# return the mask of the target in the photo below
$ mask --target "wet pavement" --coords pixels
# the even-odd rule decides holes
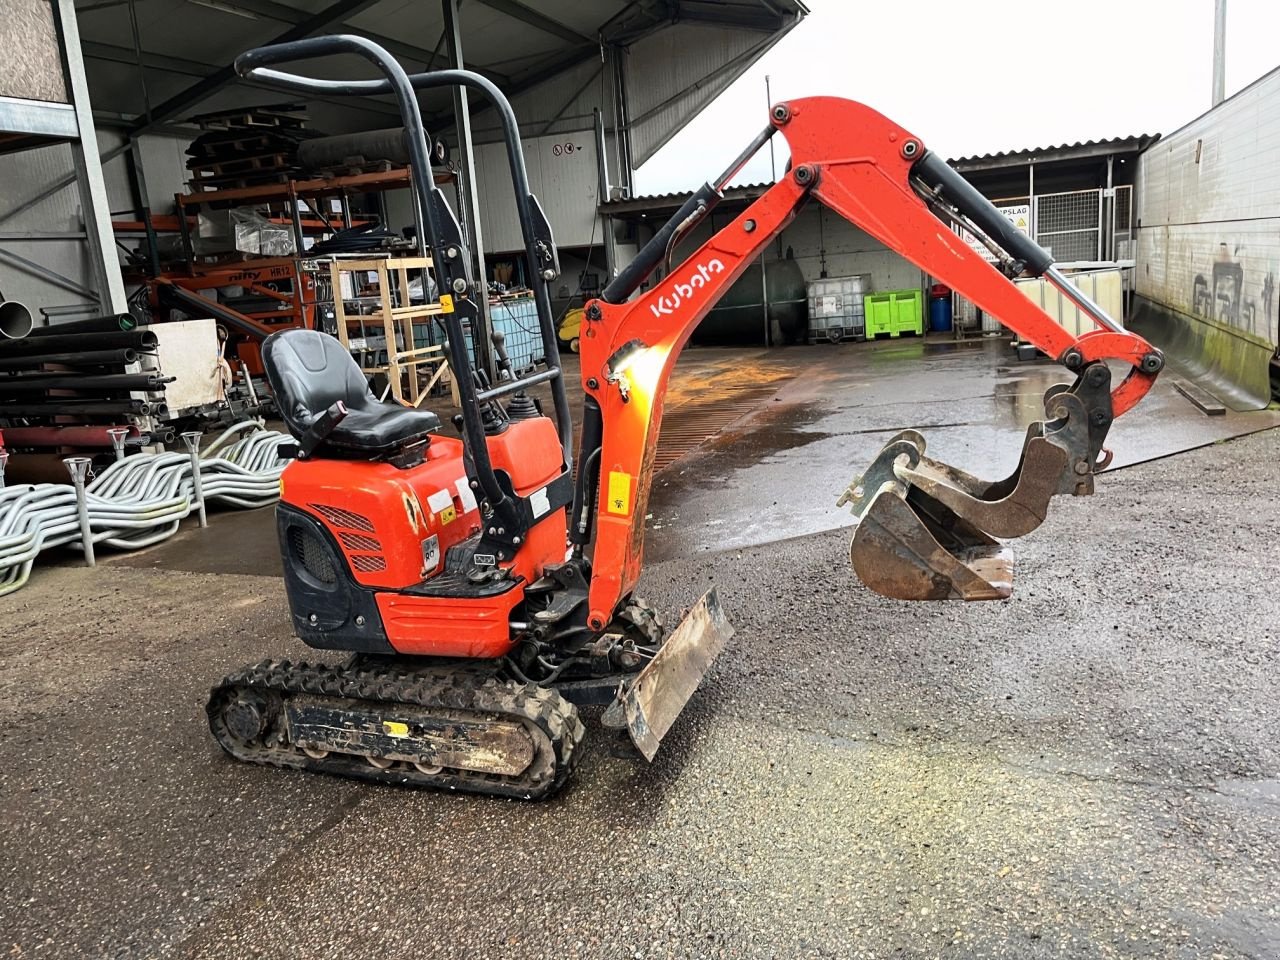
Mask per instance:
[[[654,502],[654,552],[642,589],[661,608],[675,612],[714,581],[737,632],[651,767],[610,756],[593,719],[577,778],[559,798],[536,805],[368,786],[233,764],[207,738],[202,701],[220,674],[261,657],[305,654],[289,634],[270,511],[215,515],[211,526],[132,557],[103,556],[97,569],[42,565],[27,587],[0,605],[0,950],[13,957],[1204,957],[1280,956],[1280,709],[1274,571],[1280,515],[1275,496],[1280,430],[1122,469],[1100,479],[1098,497],[1060,499],[1043,528],[1016,543],[1020,573],[1010,602],[909,605],[874,596],[852,578],[834,496],[888,430],[932,424],[933,451],[975,468],[1012,463],[1033,396],[1052,372],[979,351],[911,355],[910,342],[849,353],[850,364],[811,360],[812,351],[692,353],[691,363],[794,370],[760,410],[662,474]],[[1171,445],[1213,441],[1220,428],[1169,389],[1129,417],[1130,450],[1158,457]],[[1140,415],[1154,422],[1138,447]]]
[[[1046,360],[1018,361],[1004,340],[943,341],[912,339],[745,353],[739,362],[746,370],[760,363],[794,372],[767,403],[658,477],[651,500],[647,555],[650,559],[681,555],[685,552],[756,544],[850,525],[853,518],[834,504],[851,480],[867,466],[887,440],[905,427],[923,432],[931,455],[984,478],[1004,477],[1016,467],[1028,423],[1044,418],[1043,395],[1050,386],[1072,379],[1063,368]],[[1113,471],[1253,431],[1280,425],[1280,409],[1207,417],[1173,387],[1173,377],[1161,378],[1143,402],[1116,422],[1109,436]],[[1103,492],[1109,480],[1104,475],[1096,485]]]

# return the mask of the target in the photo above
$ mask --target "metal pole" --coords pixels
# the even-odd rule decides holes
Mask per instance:
[[[103,312],[124,313],[128,308],[110,217],[110,209],[101,164],[73,0],[57,0],[56,7],[60,30],[64,66],[78,127],[78,139],[71,143],[91,261],[95,277],[96,296]]]
[[[770,334],[769,297],[767,278],[767,265],[766,261],[768,245],[761,251],[760,260],[762,275],[762,304],[764,323],[764,343],[766,347],[770,346]]]
[[[1212,75],[1212,106],[1216,106],[1225,99],[1225,48],[1226,14],[1227,0],[1216,0],[1215,11]]]
[[[1034,162],[1028,164],[1029,204],[1029,230],[1031,238],[1038,243],[1038,221],[1034,182]]]
[[[478,311],[477,323],[480,328],[471,332],[478,367],[487,373],[491,381],[496,383],[498,374],[491,339],[493,329],[488,296],[488,282],[485,264],[483,239],[477,203],[473,144],[467,89],[460,84],[452,88],[457,140],[457,175],[462,179],[461,199],[463,228],[472,253],[477,279],[475,292]],[[465,69],[458,13],[458,0],[442,0],[445,28],[445,39],[450,67]]]
[[[1107,224],[1108,230],[1104,254],[1106,259],[1115,260],[1115,225],[1116,221],[1115,212],[1116,205],[1115,200],[1115,190],[1113,180],[1113,155],[1107,155],[1107,175],[1105,197],[1109,213]]]
[[[777,179],[776,174],[776,161],[775,150],[772,137],[770,138],[769,145],[770,150],[771,172],[771,182],[776,183]],[[765,74],[766,100],[766,116],[772,109],[773,103],[771,95],[770,80],[770,76]]]
[[[191,431],[180,434],[182,439],[188,450],[191,462],[193,485],[193,492],[197,507],[200,527],[207,527],[207,521],[205,501],[203,493],[199,451],[199,444],[202,434],[198,431]]]
[[[602,112],[598,107],[593,109],[593,121],[597,152],[597,179],[598,195],[596,215],[603,234],[602,238],[605,258],[606,276],[610,279],[614,278],[617,271],[615,241],[612,225],[612,219],[603,212],[602,206],[608,202],[610,190],[607,161],[607,150]]]
[[[125,450],[125,439],[131,431],[126,427],[110,427],[107,432],[110,438],[114,452],[115,460],[120,461],[124,459],[126,455]]]
[[[94,567],[96,563],[87,504],[86,477],[91,461],[89,457],[70,457],[63,460],[71,476],[75,489],[82,546],[87,566]]]

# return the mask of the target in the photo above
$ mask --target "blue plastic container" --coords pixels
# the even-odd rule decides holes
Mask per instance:
[[[944,298],[932,298],[929,305],[930,329],[934,332],[943,332],[952,330],[953,323],[951,298],[949,296]]]

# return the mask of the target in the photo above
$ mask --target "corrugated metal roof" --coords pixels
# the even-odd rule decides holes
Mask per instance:
[[[1010,150],[948,159],[948,163],[957,168],[972,164],[992,165],[1004,161],[1014,162],[1031,158],[1047,162],[1056,159],[1070,159],[1083,154],[1125,152],[1130,150],[1139,151],[1158,139],[1160,134],[1138,134],[1055,145]]]

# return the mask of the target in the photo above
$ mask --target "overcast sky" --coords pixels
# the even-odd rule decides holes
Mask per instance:
[[[928,147],[951,157],[1144,133],[1169,133],[1210,107],[1214,0],[807,0],[811,13],[638,172],[637,185],[640,194],[690,189],[719,172],[766,122],[765,75],[769,75],[774,100],[820,94],[842,96],[868,104],[920,136]],[[1226,91],[1228,96],[1280,64],[1280,0],[1228,0]],[[770,167],[767,149],[747,168],[739,182],[768,181]],[[780,171],[785,160],[782,138],[777,138]]]

